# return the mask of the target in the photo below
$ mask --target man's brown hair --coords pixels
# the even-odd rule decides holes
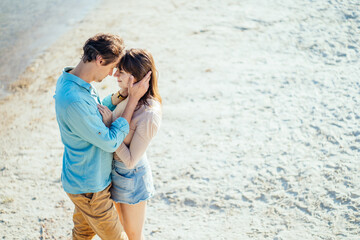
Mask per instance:
[[[100,55],[104,61],[103,66],[118,60],[121,56],[125,47],[124,44],[123,39],[117,35],[100,33],[88,39],[85,43],[83,48],[83,52],[82,60],[84,63],[89,62],[96,60],[97,55]]]

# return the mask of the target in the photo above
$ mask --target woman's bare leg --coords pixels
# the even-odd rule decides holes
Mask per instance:
[[[128,238],[125,231],[123,225],[124,227],[123,223],[124,225],[123,217],[121,212],[121,208],[120,203],[118,203],[114,202],[115,207],[117,212],[119,216],[120,222],[121,222],[122,228],[121,240],[128,240]]]
[[[120,214],[119,215],[120,219],[122,219],[122,224],[129,239],[130,240],[143,240],[145,239],[143,235],[143,229],[145,220],[146,206],[146,201],[144,201],[134,205],[125,204],[121,203],[119,205]]]
[[[114,202],[115,207],[117,212],[119,216],[120,221],[122,226],[124,226],[124,223],[121,210],[121,203]]]

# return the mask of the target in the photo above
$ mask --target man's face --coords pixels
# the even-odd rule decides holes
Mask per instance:
[[[117,66],[118,62],[119,61],[115,61],[106,65],[99,64],[98,67],[99,65],[97,72],[97,76],[95,81],[98,82],[102,82],[102,80],[108,76],[112,76],[114,68]]]

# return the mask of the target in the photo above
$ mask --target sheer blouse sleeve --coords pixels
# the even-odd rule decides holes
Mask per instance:
[[[132,139],[129,146],[126,146],[123,142],[120,146],[115,152],[115,153],[125,165],[128,169],[134,168],[144,154],[153,137],[155,136],[160,126],[161,122],[161,114],[154,112],[146,113],[146,116],[138,122]]]

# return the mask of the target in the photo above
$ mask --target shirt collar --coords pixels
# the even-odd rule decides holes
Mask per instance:
[[[86,82],[80,78],[74,75],[69,73],[69,71],[73,69],[75,67],[65,67],[63,70],[63,75],[65,80],[73,81],[75,83],[84,88],[90,92],[91,92],[92,88],[91,84]]]

